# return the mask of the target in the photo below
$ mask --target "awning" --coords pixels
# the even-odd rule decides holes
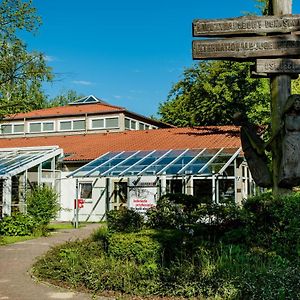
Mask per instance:
[[[0,148],[0,179],[7,178],[18,174],[23,172],[48,160],[57,156],[61,156],[64,151],[57,146],[48,146],[46,147],[35,147],[13,148]]]
[[[218,173],[223,174],[228,167],[233,164],[234,160],[241,154],[241,148],[220,148],[218,149],[186,149],[180,150],[176,149],[164,150],[151,150],[108,152],[73,172],[68,177],[121,177],[136,176],[159,175],[203,175],[207,176]]]

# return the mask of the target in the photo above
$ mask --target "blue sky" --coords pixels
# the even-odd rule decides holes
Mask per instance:
[[[224,18],[241,16],[245,12],[257,12],[255,0],[232,0],[228,1],[220,0],[153,0],[149,1],[141,0],[34,0],[33,2],[43,22],[36,35],[27,34],[24,36],[30,50],[43,52],[56,77],[53,83],[44,86],[46,93],[51,98],[70,90],[74,90],[80,94],[87,95],[92,94],[112,104],[125,107],[129,110],[148,116],[156,115],[160,103],[165,101],[173,84],[180,80],[184,69],[192,66],[196,62],[192,60],[191,48],[192,34],[191,29],[193,20],[200,18]],[[300,6],[296,12],[294,7],[292,13],[300,13]]]

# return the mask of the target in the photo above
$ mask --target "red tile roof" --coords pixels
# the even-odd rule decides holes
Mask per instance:
[[[140,131],[128,131],[116,133],[107,133],[95,134],[58,136],[22,138],[0,139],[0,148],[15,147],[44,146],[57,145],[63,148],[65,154],[72,154],[64,159],[66,161],[85,161],[92,160],[105,153],[111,151],[149,150],[159,149],[157,150],[196,148],[208,148],[212,149],[219,148],[235,148],[240,147],[239,128],[234,126],[207,126],[209,127],[187,128],[175,128]]]
[[[109,113],[120,112],[124,112],[125,110],[124,108],[103,103],[96,103],[94,104],[67,105],[65,106],[55,107],[37,110],[25,113],[20,113],[13,115],[7,117],[6,120],[11,119],[24,119],[39,118],[65,116],[89,114]]]

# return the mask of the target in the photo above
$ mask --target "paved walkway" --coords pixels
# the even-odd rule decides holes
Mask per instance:
[[[40,256],[53,246],[68,241],[84,238],[90,235],[95,229],[99,227],[99,224],[90,224],[79,229],[74,229],[62,230],[49,237],[43,237],[0,247],[0,300],[31,300],[64,299],[74,299],[78,300],[95,299],[109,299],[102,297],[93,298],[92,295],[73,292],[60,288],[44,284],[34,281],[28,272],[37,257]]]

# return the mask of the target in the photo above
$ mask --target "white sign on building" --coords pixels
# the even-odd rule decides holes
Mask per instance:
[[[156,204],[158,192],[157,181],[157,177],[153,176],[147,176],[140,178],[134,177],[136,178],[129,178],[128,184],[129,192],[129,208],[134,210],[140,213],[144,213],[150,208],[157,205]]]

